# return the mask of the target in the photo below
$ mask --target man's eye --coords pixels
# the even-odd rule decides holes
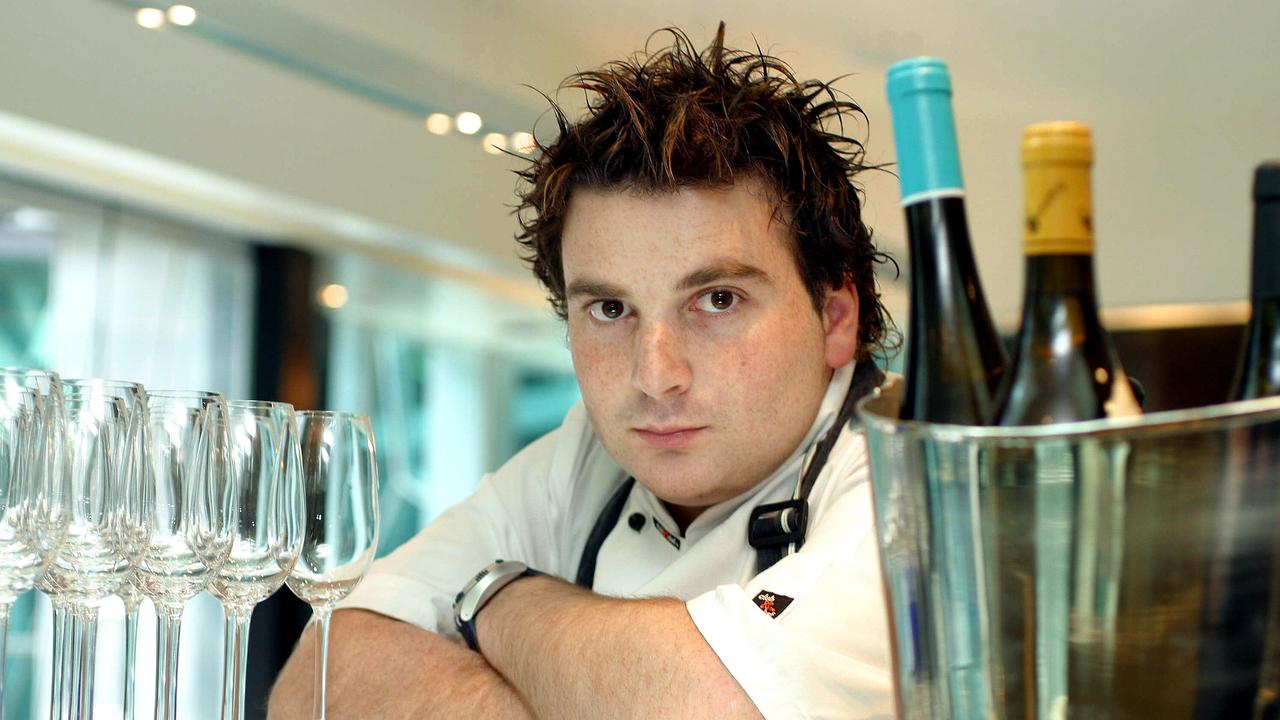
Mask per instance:
[[[702,311],[715,314],[726,312],[735,306],[740,298],[737,294],[729,290],[718,289],[707,292],[700,296],[696,302],[696,308]]]
[[[622,301],[616,300],[601,300],[593,303],[589,306],[588,311],[593,318],[599,321],[608,322],[614,321],[625,317],[630,314],[630,310]]]

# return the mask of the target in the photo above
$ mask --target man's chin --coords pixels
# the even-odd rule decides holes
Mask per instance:
[[[673,475],[665,473],[653,474],[643,473],[632,473],[639,482],[653,493],[656,497],[667,505],[688,508],[706,508],[727,498],[719,497],[724,494],[716,491],[722,487],[721,479],[713,476],[702,476],[691,474]]]

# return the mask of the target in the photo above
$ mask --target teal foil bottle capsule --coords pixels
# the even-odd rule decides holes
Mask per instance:
[[[931,57],[919,57],[895,63],[889,70],[887,76],[887,92],[891,107],[903,206],[926,198],[963,196],[964,189],[952,103],[952,84],[946,65],[942,60]]]

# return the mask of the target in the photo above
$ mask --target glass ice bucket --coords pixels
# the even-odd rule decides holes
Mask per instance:
[[[1020,428],[967,427],[899,421],[901,383],[893,381],[858,406],[869,442],[878,538],[892,626],[898,715],[907,719],[1243,719],[1276,717],[1280,653],[1280,397],[1123,419]]]

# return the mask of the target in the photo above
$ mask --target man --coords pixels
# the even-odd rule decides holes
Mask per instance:
[[[887,717],[892,711],[888,642],[863,439],[848,421],[853,402],[882,378],[869,358],[887,330],[872,271],[878,260],[851,177],[861,170],[861,145],[833,132],[862,111],[817,82],[797,82],[786,65],[768,55],[725,50],[722,25],[716,41],[702,54],[677,30],[670,48],[572,77],[567,84],[590,97],[587,117],[573,124],[557,109],[560,134],[524,172],[521,243],[566,328],[583,400],[559,427],[484,480],[475,494],[377,564],[332,619],[328,694],[332,718],[469,717]],[[315,644],[307,632],[282,674],[270,703],[273,718],[309,717]],[[455,595],[463,623],[455,629]]]

